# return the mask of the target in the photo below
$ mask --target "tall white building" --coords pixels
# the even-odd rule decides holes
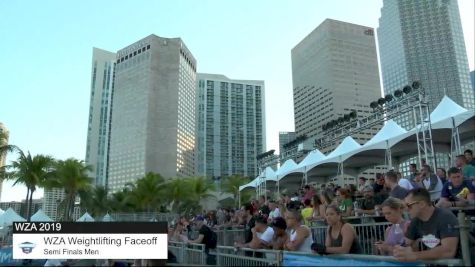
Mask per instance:
[[[468,109],[475,108],[474,92],[471,86],[468,63],[459,12],[458,1],[428,0],[401,0],[397,1],[391,0],[384,0],[379,21],[378,38],[382,75],[385,94],[391,93],[415,81],[420,81],[424,88],[430,102],[430,112],[437,106],[443,96],[447,95],[456,102]],[[407,129],[414,127],[412,113],[396,119],[399,124]]]
[[[165,177],[190,176],[194,175],[195,123],[196,60],[180,38],[162,38],[153,34],[118,51],[116,55],[116,61],[114,87],[112,101],[111,132],[109,153],[108,186],[112,191],[120,190],[127,182],[132,182],[150,172],[158,173]]]
[[[114,70],[116,59],[116,54],[97,48],[93,48],[91,79],[90,105],[89,109],[88,128],[86,152],[86,164],[91,165],[93,169],[90,175],[95,180],[95,184],[106,187],[107,183],[107,170],[109,151],[110,130],[112,98],[114,79]]]
[[[327,123],[355,110],[359,118],[368,116],[372,110],[369,106],[370,102],[377,99],[381,96],[379,75],[375,41],[373,28],[329,19],[327,19],[292,49],[292,77],[293,81],[295,129],[297,136],[304,136],[315,139],[322,136],[322,126]],[[376,133],[379,127],[374,127],[354,135],[353,138],[360,143],[364,143]],[[339,144],[335,143],[321,152],[326,153]]]
[[[264,81],[248,80],[238,80],[230,79],[223,75],[198,73],[197,79],[197,174],[212,177],[222,177],[234,175],[240,175],[254,177],[258,175],[258,169],[256,156],[264,152],[266,144],[265,123],[265,100]]]

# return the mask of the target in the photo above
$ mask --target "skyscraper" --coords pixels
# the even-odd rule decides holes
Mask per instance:
[[[295,128],[297,136],[305,135],[309,138],[321,137],[323,124],[356,110],[359,118],[367,116],[371,111],[369,105],[370,101],[380,98],[380,84],[374,32],[372,28],[334,20],[328,18],[292,49],[292,76],[293,80]],[[355,140],[363,143],[371,138],[378,129],[377,126],[354,135]],[[329,146],[323,152],[327,152],[336,146]]]
[[[475,71],[471,71],[470,74],[471,81],[473,90],[474,90],[474,94],[475,92]]]
[[[158,173],[165,177],[188,176],[194,175],[195,121],[195,104],[196,60],[180,38],[163,38],[155,35],[151,35],[118,51],[116,58],[114,88],[112,100],[111,133],[109,154],[108,185],[112,191],[120,190],[126,183],[131,182],[151,171]]]
[[[391,0],[383,0],[383,5],[379,22],[378,37],[384,92],[391,93],[415,81],[420,81],[430,102],[430,112],[439,103],[443,96],[447,95],[459,104],[467,108],[475,108],[474,94],[470,84],[469,71],[464,40],[457,1],[423,0],[416,1],[408,0],[395,1]],[[406,128],[413,128],[414,124],[411,115],[407,114],[395,120]]]
[[[0,122],[0,132],[4,134],[6,138],[7,139],[0,139],[0,146],[2,145],[6,145],[8,144],[9,132],[5,125],[4,124]],[[4,166],[6,163],[6,153],[2,153],[1,155],[0,153],[0,167]],[[3,180],[1,178],[0,181],[0,200],[1,198],[2,188],[3,184]]]
[[[240,175],[254,177],[258,175],[256,156],[265,150],[265,106],[264,81],[246,80],[236,80],[230,79],[223,75],[213,74],[204,74],[198,73],[197,78],[197,167],[198,174],[210,177],[221,177],[233,175]]]
[[[279,153],[283,153],[281,152],[285,149],[283,149],[283,146],[291,141],[295,140],[296,138],[297,137],[295,132],[279,132]]]
[[[91,86],[87,141],[86,152],[86,163],[94,168],[90,174],[90,176],[95,179],[95,185],[107,186],[107,168],[109,153],[109,149],[111,114],[112,99],[114,79],[114,70],[117,54],[93,47],[92,69],[91,76]]]

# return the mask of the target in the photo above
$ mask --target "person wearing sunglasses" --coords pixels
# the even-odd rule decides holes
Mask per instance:
[[[396,245],[393,250],[393,254],[396,259],[402,261],[435,260],[445,258],[451,258],[455,257],[458,247],[459,234],[457,217],[449,210],[435,207],[431,203],[430,193],[424,188],[418,188],[410,191],[405,199],[406,206],[412,219],[406,234],[405,246]],[[416,240],[420,240],[422,246],[422,251],[417,250],[417,244]]]

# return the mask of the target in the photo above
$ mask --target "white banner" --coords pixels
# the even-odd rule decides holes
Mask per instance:
[[[16,259],[167,259],[168,253],[168,239],[167,234],[13,234],[13,258]]]

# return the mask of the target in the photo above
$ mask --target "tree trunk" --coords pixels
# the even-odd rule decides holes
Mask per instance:
[[[29,202],[29,210],[28,221],[30,221],[30,217],[32,216],[32,203],[34,190],[31,190],[31,192]]]
[[[24,214],[23,214],[26,218],[29,223],[30,219],[28,215],[28,210],[29,200],[29,196],[30,190],[28,186],[27,188],[27,194],[25,200],[25,207]]]
[[[69,196],[70,198],[70,200],[68,210],[68,216],[69,220],[72,220],[72,214],[74,209],[75,199],[75,195],[73,194]]]

